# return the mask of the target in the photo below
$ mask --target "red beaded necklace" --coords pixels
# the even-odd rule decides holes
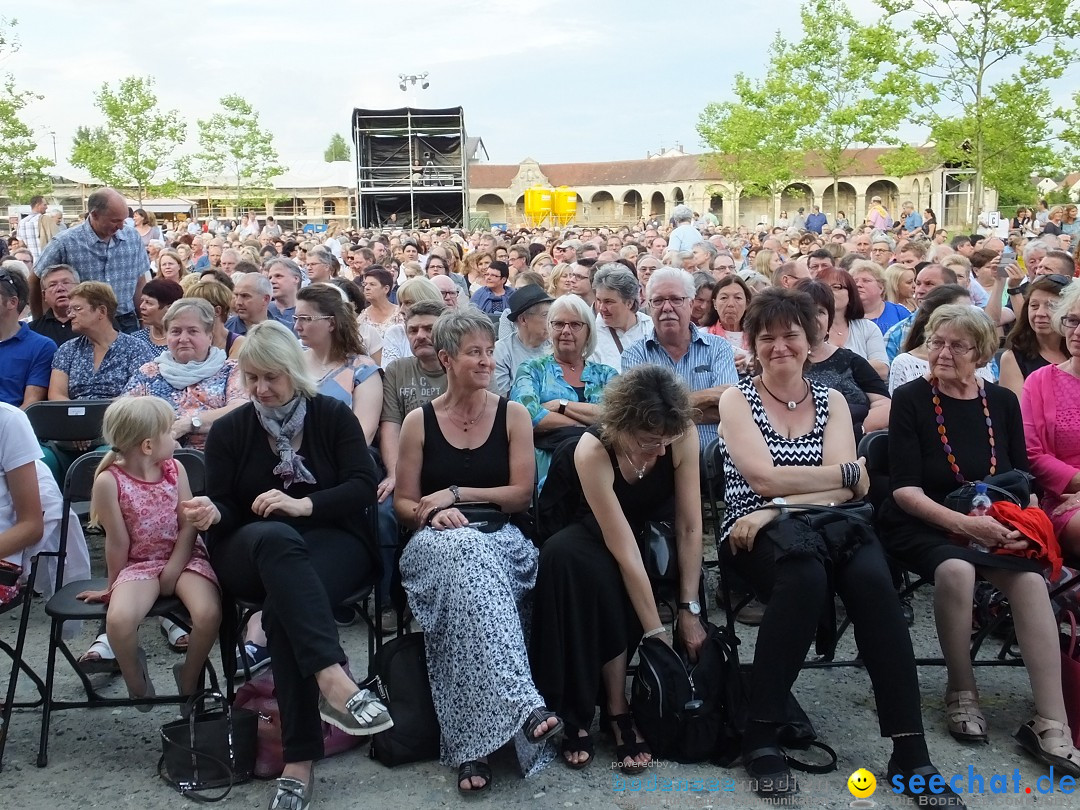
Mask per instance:
[[[948,462],[957,482],[962,484],[966,482],[958,467],[954,453],[947,436],[936,377],[931,379],[932,397],[938,433]],[[988,432],[988,438],[990,449],[990,462],[989,475],[993,476],[996,471],[996,443],[984,385],[980,380],[979,385],[979,394],[981,398],[983,411]]]

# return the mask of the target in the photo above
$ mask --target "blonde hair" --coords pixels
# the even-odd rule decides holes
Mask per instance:
[[[548,285],[547,290],[549,295],[556,297],[560,296],[559,288],[564,275],[572,270],[572,266],[567,263],[558,263],[552,269],[548,277]]]
[[[886,300],[903,305],[903,302],[899,300],[899,294],[898,289],[900,280],[905,272],[911,272],[915,276],[915,271],[903,265],[893,264],[887,267],[885,271],[885,286]]]
[[[95,478],[115,463],[126,454],[131,452],[147,439],[154,439],[168,431],[175,421],[176,415],[171,406],[163,399],[153,396],[126,396],[116,399],[107,409],[103,416],[102,433],[105,441],[110,447],[95,471]],[[99,509],[92,498],[90,516],[90,525],[99,526]]]
[[[289,377],[296,392],[310,399],[317,393],[317,385],[309,374],[300,343],[289,329],[277,321],[266,320],[250,328],[237,356],[237,361],[242,371],[277,371],[285,374]]]
[[[405,308],[421,300],[442,301],[442,294],[434,283],[426,277],[419,276],[408,279],[399,286],[397,294],[399,303]]]

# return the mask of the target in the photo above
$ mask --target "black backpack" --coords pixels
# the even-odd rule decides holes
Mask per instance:
[[[440,751],[440,730],[433,702],[426,661],[423,633],[410,633],[386,642],[375,656],[369,677],[363,685],[379,694],[389,711],[394,723],[392,728],[372,736],[370,756],[388,767],[419,761],[438,759]]]
[[[717,759],[735,759],[738,755],[740,731],[745,721],[745,703],[735,646],[730,632],[705,623],[706,638],[696,663],[690,665],[683,656],[657,638],[644,639],[638,650],[639,664],[632,684],[631,701],[636,724],[656,758],[688,763]]]

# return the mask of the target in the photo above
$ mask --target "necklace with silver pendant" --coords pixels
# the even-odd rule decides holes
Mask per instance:
[[[624,456],[634,471],[639,481],[643,478],[646,471],[648,462],[639,469],[634,463],[628,454],[624,452]]]

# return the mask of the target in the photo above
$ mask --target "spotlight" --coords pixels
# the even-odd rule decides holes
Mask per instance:
[[[399,85],[400,90],[404,92],[407,90],[406,84],[402,81]]]
[[[421,88],[425,90],[429,88],[429,82],[425,81],[421,84]]]

